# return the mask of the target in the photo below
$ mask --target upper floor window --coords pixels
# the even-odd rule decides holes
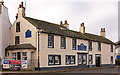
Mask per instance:
[[[98,42],[98,51],[101,51],[101,44],[102,43]]]
[[[16,32],[20,32],[20,22],[17,22],[16,25]]]
[[[16,36],[15,39],[15,45],[18,45],[20,43],[20,39],[19,36]]]
[[[111,52],[113,52],[113,45],[111,43]]]
[[[66,38],[63,36],[61,36],[61,49],[66,49]]]
[[[92,41],[89,41],[88,43],[89,47],[88,45],[89,48],[89,51],[92,51]]]
[[[74,37],[72,40],[72,49],[75,50],[76,50],[76,39]]]
[[[52,34],[48,34],[48,48],[54,48],[54,35]]]

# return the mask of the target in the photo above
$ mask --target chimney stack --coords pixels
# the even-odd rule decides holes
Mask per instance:
[[[80,31],[81,33],[85,33],[85,29],[84,24],[83,22],[80,27]]]
[[[18,13],[18,17],[16,14],[16,19],[22,17],[26,16],[25,15],[25,7],[23,6],[23,2],[21,2],[20,6],[19,4]]]
[[[4,5],[4,1],[0,1],[0,5]]]
[[[101,28],[100,36],[101,36],[105,37],[106,35],[106,33],[105,28]]]
[[[69,29],[69,23],[68,25],[67,21],[66,19],[63,25],[61,20],[60,25],[62,25],[67,28]]]

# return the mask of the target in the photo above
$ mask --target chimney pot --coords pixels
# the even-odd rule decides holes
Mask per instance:
[[[23,7],[23,2],[21,2],[21,7]]]
[[[62,21],[60,21],[60,25],[62,25]]]
[[[65,20],[65,24],[67,24],[67,20]]]

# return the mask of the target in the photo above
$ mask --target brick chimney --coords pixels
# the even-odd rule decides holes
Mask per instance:
[[[81,33],[85,33],[85,29],[84,24],[83,22],[80,26],[80,31]]]
[[[18,18],[26,16],[25,15],[25,7],[23,6],[23,2],[21,2],[20,6],[19,4],[18,13]]]
[[[101,36],[105,37],[106,35],[106,33],[105,28],[101,28],[100,36]]]

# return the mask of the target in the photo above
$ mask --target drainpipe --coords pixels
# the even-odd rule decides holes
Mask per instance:
[[[40,71],[40,51],[39,48],[40,50],[39,44],[40,40],[39,39],[40,34],[42,31],[42,30],[39,26],[37,27],[38,31],[37,30],[38,38],[38,71]]]

